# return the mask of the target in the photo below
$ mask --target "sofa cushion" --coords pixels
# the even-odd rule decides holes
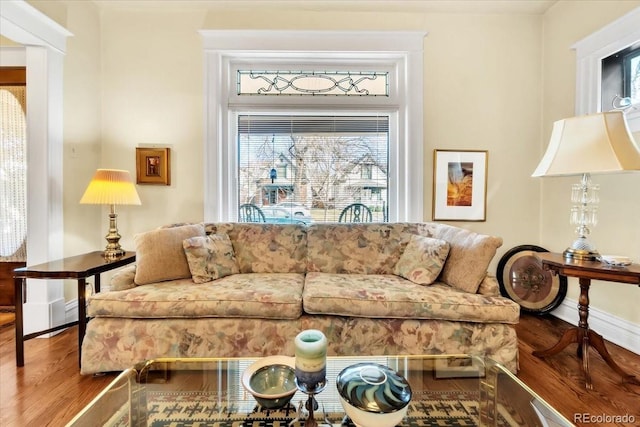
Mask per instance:
[[[439,275],[444,265],[448,255],[450,246],[446,241],[441,240],[413,234],[400,258],[394,268],[394,273],[417,284],[428,285],[434,282]]]
[[[183,247],[183,241],[188,238],[205,235],[204,226],[200,224],[191,224],[153,230],[135,235],[134,240],[136,248],[136,260],[137,266],[135,276],[135,284],[140,285],[163,281],[192,277]]]
[[[361,223],[355,224],[315,223],[308,226],[308,261],[307,270],[326,273],[381,274],[394,274],[394,268],[404,248],[409,241],[412,234],[423,234],[417,232],[417,228],[409,224],[397,223]]]
[[[198,236],[183,240],[183,246],[188,263],[192,278],[195,283],[202,283],[210,281],[230,275],[239,273],[233,247],[227,234],[212,234],[207,236]]]
[[[502,238],[477,233],[469,230],[444,224],[437,224],[434,231],[433,237],[447,241],[450,245],[449,255],[440,276],[439,280],[461,290],[472,293],[476,293],[480,284],[487,273],[489,265],[497,250],[502,244]]]
[[[206,223],[205,227],[207,234],[224,233],[228,235],[232,242],[240,273],[304,273],[306,269],[307,241],[307,233],[306,226],[299,224],[231,223]]]
[[[311,314],[321,314],[357,317],[386,318],[432,319],[489,323],[494,322],[514,324],[518,322],[520,306],[507,298],[486,296],[470,293],[453,288],[441,283],[435,283],[430,286],[419,285],[395,275],[336,274],[312,272],[307,274],[303,295],[304,311]]]
[[[199,318],[214,317],[288,319],[296,319],[302,314],[302,291],[304,283],[304,275],[296,273],[255,273],[253,274],[238,274],[224,277],[213,282],[194,284],[190,278],[156,283],[118,292],[108,292],[95,294],[89,300],[88,313],[89,317],[118,317],[151,319],[174,318]]]

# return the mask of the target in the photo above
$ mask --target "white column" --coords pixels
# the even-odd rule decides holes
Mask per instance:
[[[47,47],[37,46],[26,46],[27,75],[27,117],[28,139],[27,157],[28,170],[27,209],[28,220],[27,241],[27,266],[63,258],[62,153],[62,110],[63,54]],[[26,333],[47,329],[65,323],[65,313],[64,286],[62,280],[29,280],[27,284],[27,299],[24,308],[24,329]]]

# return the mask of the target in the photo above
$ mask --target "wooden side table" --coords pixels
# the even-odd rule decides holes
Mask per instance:
[[[541,261],[545,269],[549,269],[554,274],[578,278],[581,290],[579,298],[579,322],[577,327],[573,327],[566,331],[558,342],[548,350],[534,351],[533,355],[537,357],[546,357],[556,354],[572,343],[578,343],[577,356],[582,359],[582,365],[587,389],[593,389],[589,371],[588,352],[591,346],[600,354],[609,367],[621,376],[624,381],[640,385],[640,381],[634,376],[623,370],[612,358],[606,348],[602,336],[590,329],[588,323],[589,301],[588,291],[592,280],[599,280],[630,284],[640,286],[640,264],[634,264],[623,267],[615,267],[599,261],[578,261],[564,258],[562,254],[552,253],[537,253],[536,255]]]
[[[100,274],[134,262],[136,258],[135,252],[126,252],[123,256],[113,260],[104,258],[102,250],[62,259],[37,265],[14,269],[16,345],[16,365],[20,367],[24,366],[24,341],[49,333],[73,326],[78,324],[79,363],[81,359],[81,347],[86,329],[86,301],[85,297],[87,277],[94,276],[95,293],[100,291]],[[77,289],[78,305],[78,321],[71,322],[38,332],[24,335],[23,312],[23,304],[25,300],[26,279],[77,279],[78,285]]]

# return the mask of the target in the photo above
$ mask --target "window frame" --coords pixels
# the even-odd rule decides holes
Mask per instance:
[[[631,65],[634,59],[640,60],[640,47],[638,47],[633,49],[629,52],[624,55],[622,59],[622,64],[623,72],[622,70],[623,79],[622,77],[624,90],[623,97],[631,97],[631,79],[633,75],[633,72],[631,68]],[[640,94],[636,94],[636,98],[634,100],[632,97],[632,102],[636,103],[640,101]]]
[[[334,69],[383,64],[395,73],[396,78],[390,81],[390,97],[341,97],[340,110],[346,113],[362,110],[381,111],[395,117],[395,123],[390,125],[390,137],[399,143],[390,151],[389,168],[389,221],[423,221],[423,172],[423,50],[424,32],[276,31],[202,30],[201,34],[204,46],[205,68],[204,221],[234,221],[237,217],[238,196],[236,171],[238,166],[236,135],[237,114],[244,114],[255,111],[281,111],[292,106],[299,111],[336,108],[336,96],[313,97],[313,103],[306,96],[286,96],[275,103],[272,96],[238,96],[235,92],[235,70],[249,65],[264,69],[268,65],[296,64],[295,69],[323,64]]]
[[[635,44],[640,41],[640,8],[636,8],[613,22],[574,44],[572,48],[576,51],[576,98],[575,115],[582,115],[601,111],[602,101],[602,60],[615,53]],[[632,132],[640,132],[640,110],[636,111],[627,111],[626,117],[629,128]]]

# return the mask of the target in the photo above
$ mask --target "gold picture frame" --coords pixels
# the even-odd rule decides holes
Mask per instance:
[[[486,200],[487,186],[488,154],[487,150],[469,150],[465,151],[453,150],[441,150],[435,149],[434,154],[433,195],[432,213],[434,221],[446,220],[459,221],[486,221]]]
[[[152,148],[136,147],[136,184],[170,185],[170,148]]]

